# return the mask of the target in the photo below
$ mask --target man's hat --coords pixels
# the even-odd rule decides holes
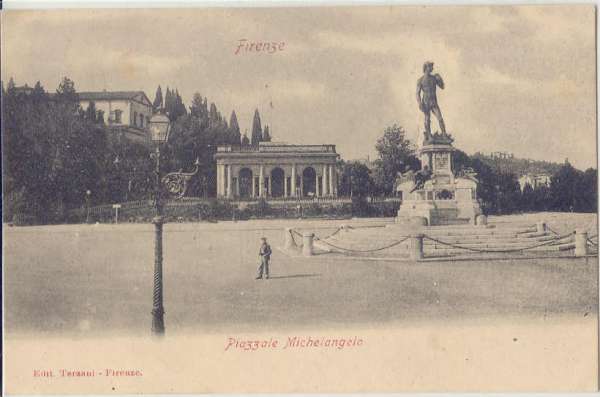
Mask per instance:
[[[263,236],[262,238],[261,236],[261,240],[262,240],[266,241],[267,239],[267,238]]]

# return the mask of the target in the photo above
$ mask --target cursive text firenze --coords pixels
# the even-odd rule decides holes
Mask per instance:
[[[285,42],[276,42],[272,41],[268,42],[258,41],[251,41],[247,39],[239,39],[234,53],[236,55],[244,53],[262,53],[273,54],[278,52],[282,52],[285,48]]]

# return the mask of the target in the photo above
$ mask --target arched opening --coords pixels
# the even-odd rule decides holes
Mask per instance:
[[[273,197],[284,197],[284,184],[285,180],[284,176],[284,172],[281,168],[277,167],[272,170],[271,175],[271,190],[272,188],[271,195]]]
[[[248,168],[242,168],[239,173],[239,194],[240,198],[250,198],[252,194],[253,172]]]
[[[306,197],[314,197],[316,194],[316,173],[315,169],[311,167],[308,167],[303,170],[302,177],[303,195]]]
[[[454,194],[453,192],[446,189],[444,189],[436,193],[436,199],[441,200],[449,200],[454,199]]]

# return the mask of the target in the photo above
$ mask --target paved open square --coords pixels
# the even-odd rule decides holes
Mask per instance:
[[[237,222],[171,224],[165,225],[164,260],[165,321],[167,333],[221,331],[266,330],[372,325],[429,323],[495,317],[550,318],[563,315],[594,316],[597,311],[597,258],[551,258],[512,260],[421,262],[368,260],[361,258],[331,258],[324,255],[307,258],[289,255],[281,250],[285,226],[324,235],[345,223],[357,226],[384,224],[391,219],[363,219],[340,221],[306,220],[268,220]],[[98,336],[109,333],[146,335],[149,330],[152,305],[153,259],[153,230],[150,224],[105,225],[99,224],[5,228],[5,327],[9,334],[47,333]],[[261,236],[267,237],[273,249],[270,280],[255,280]],[[558,218],[544,214],[554,228],[567,228],[595,223],[595,215],[563,214]],[[516,219],[499,217],[494,222]]]

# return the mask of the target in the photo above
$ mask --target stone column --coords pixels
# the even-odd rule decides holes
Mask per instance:
[[[236,188],[235,193],[238,197],[240,193],[240,183],[239,172],[238,170],[238,174],[236,178],[236,182],[235,186]]]
[[[319,197],[319,186],[318,171],[317,173],[315,169],[315,196],[318,197]],[[323,195],[322,193],[321,191],[321,195]]]
[[[217,196],[219,197],[223,195],[222,187],[223,185],[223,164],[218,164],[217,169]]]
[[[296,164],[292,164],[291,178],[291,182],[290,186],[291,192],[290,192],[292,197],[295,197],[296,195]]]
[[[217,198],[220,194],[220,190],[219,186],[220,180],[220,164],[217,164],[216,169],[216,180],[217,178],[216,190]]]
[[[322,174],[323,172],[322,179],[322,188],[321,186],[322,191],[322,195],[325,196],[327,195],[327,165],[323,165],[323,169]]]
[[[227,182],[226,177],[226,169],[227,165],[223,164],[222,166],[221,175],[222,176],[221,181],[221,192],[223,197],[227,196],[226,195],[226,186]]]
[[[288,192],[287,175],[285,173],[285,169],[284,172],[283,180],[284,188],[284,192],[283,196],[284,198],[288,197]]]
[[[304,195],[304,191],[303,187],[304,189],[303,182],[303,177],[304,176],[300,175],[300,197],[303,197]]]
[[[264,197],[264,166],[262,165],[260,165],[259,180],[259,197]]]
[[[256,177],[253,172],[252,177],[252,181],[251,179],[252,187],[252,196],[253,198],[256,197]]]
[[[338,194],[338,179],[337,168],[334,164],[333,169],[334,186],[334,190],[333,194],[336,198]]]
[[[232,197],[232,190],[231,192],[232,184],[231,165],[227,165],[226,168],[226,172],[227,176],[226,181],[226,189],[227,197],[230,198]]]
[[[267,194],[268,196],[272,196],[272,173],[271,173],[268,178],[268,190]]]
[[[329,165],[328,178],[329,183],[329,187],[328,194],[331,195],[333,194],[333,177],[332,179],[333,173],[333,165]]]

